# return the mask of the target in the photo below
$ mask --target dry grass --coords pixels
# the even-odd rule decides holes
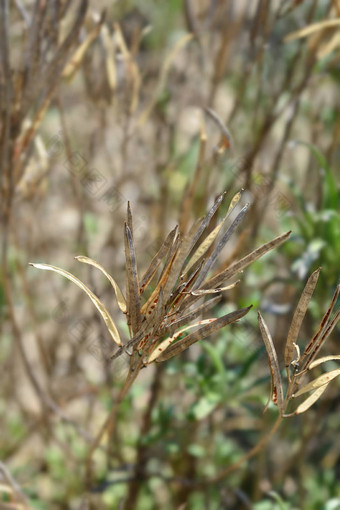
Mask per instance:
[[[247,508],[273,487],[296,505],[313,506],[304,481],[313,479],[305,460],[314,454],[327,473],[336,473],[336,383],[338,354],[318,356],[327,338],[329,353],[336,352],[338,279],[336,210],[339,193],[330,169],[336,165],[340,135],[337,96],[339,52],[339,2],[284,2],[184,1],[183,6],[171,1],[157,8],[150,2],[115,2],[2,0],[0,6],[0,156],[1,272],[0,283],[1,331],[0,361],[1,368],[1,508],[108,508],[120,504],[129,510],[146,505],[165,508],[216,506]],[[272,403],[262,419],[263,396],[269,371],[272,379],[271,398],[278,407],[277,420],[273,419]],[[260,329],[270,361],[257,370],[255,346]],[[64,286],[62,280],[27,267],[32,260],[37,267],[62,274],[86,292]],[[293,139],[318,147],[324,162],[289,141]],[[292,268],[301,247],[305,273],[299,280]],[[208,400],[212,410],[202,418],[192,418],[191,412]],[[265,446],[282,423],[281,434],[271,453]],[[286,443],[298,444],[284,460],[279,456]],[[326,422],[334,453],[319,430]],[[325,198],[325,182],[334,186],[328,204]],[[262,450],[268,458],[259,455],[243,470],[239,467]],[[325,489],[324,498],[337,497],[336,489]],[[244,376],[240,383],[235,366],[243,365]],[[326,312],[324,295],[334,295]],[[259,313],[257,328],[254,311],[259,307],[269,327]],[[235,435],[225,423],[239,423]],[[236,343],[243,331],[247,337],[243,346]],[[234,446],[224,454],[229,434]],[[302,435],[298,437],[293,424],[301,423]],[[299,213],[304,202],[308,205],[304,218]],[[321,227],[312,231],[313,221],[321,221]],[[70,263],[70,255],[79,254],[77,262]],[[284,363],[288,377],[284,380],[281,367]],[[326,242],[323,252],[314,247]],[[116,469],[123,477],[116,483]],[[219,401],[213,407],[210,394]],[[178,443],[179,453],[170,450]]]

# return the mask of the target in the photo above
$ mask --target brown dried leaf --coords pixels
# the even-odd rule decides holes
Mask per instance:
[[[209,249],[212,245],[218,235],[226,220],[229,216],[239,201],[241,197],[241,192],[238,192],[233,198],[229,206],[227,213],[219,225],[217,225],[214,229],[199,246],[192,257],[190,259],[188,263],[185,268],[184,273],[187,273],[191,268]]]
[[[317,55],[318,59],[322,59],[326,57],[340,46],[340,32],[338,31],[332,35],[329,41],[324,44],[320,46],[319,50],[317,51]]]
[[[193,266],[209,249],[215,240],[223,225],[224,221],[224,219],[206,238],[200,245],[190,259],[184,270],[183,274],[187,273]]]
[[[203,325],[210,324],[218,319],[215,318],[209,318],[211,319],[206,319],[194,324],[185,327],[179,331],[175,334],[163,340],[151,354],[148,359],[148,363],[155,361],[161,354],[166,349],[174,342],[185,332],[191,329]]]
[[[168,277],[165,283],[164,288],[164,298],[166,302],[169,299],[173,291],[174,287],[180,276],[182,272],[183,265],[188,254],[192,246],[194,238],[201,227],[196,225],[196,227],[190,231],[180,243],[169,272]]]
[[[320,350],[325,342],[328,338],[332,332],[340,318],[340,309],[333,318],[321,336],[321,337],[317,338],[317,340],[313,349],[307,359],[304,365],[306,367],[308,367],[310,363],[314,360],[317,354]]]
[[[77,70],[80,66],[87,50],[98,36],[101,26],[104,20],[103,21],[103,17],[96,26],[87,36],[83,42],[76,50],[66,65],[64,69],[62,74],[63,78],[70,80],[73,78]]]
[[[319,341],[320,337],[323,335],[328,324],[329,318],[333,310],[339,295],[340,291],[340,284],[338,284],[334,294],[330,305],[327,311],[324,315],[320,324],[319,328],[305,349],[301,357],[301,361],[307,356],[309,356],[309,360],[304,364],[307,365],[312,359],[311,354],[313,350],[313,359],[321,346],[320,344],[324,342]]]
[[[155,255],[151,261],[149,266],[142,278],[140,285],[140,293],[142,294],[154,275],[163,259],[170,252],[172,245],[173,247],[174,240],[177,234],[178,227],[176,226],[168,235],[158,251]]]
[[[295,346],[294,345],[297,341],[301,326],[309,305],[312,296],[317,282],[320,274],[321,268],[319,268],[311,274],[307,282],[301,296],[295,311],[290,327],[287,338],[285,349],[285,364],[287,368],[289,366],[293,358]]]
[[[209,294],[213,294],[232,289],[241,281],[239,280],[238,280],[232,284],[229,285],[224,287],[221,287],[214,289],[201,290],[201,289],[191,291],[190,294],[194,296],[199,296]]]
[[[340,369],[336,369],[329,372],[327,372],[318,377],[303,387],[299,389],[296,393],[292,395],[292,398],[295,398],[309,391],[314,390],[320,387],[321,386],[328,385],[330,381],[339,375],[340,375]]]
[[[154,328],[155,323],[158,318],[158,311],[160,306],[162,306],[164,312],[163,299],[159,300],[157,299],[155,306],[152,311],[141,324],[141,327],[135,335],[126,343],[125,343],[123,347],[115,352],[111,357],[112,361],[121,355],[123,351],[127,351],[131,348],[140,343],[145,336],[151,337],[150,330]]]
[[[215,262],[218,256],[242,220],[247,211],[249,207],[249,204],[246,204],[241,210],[232,223],[226,231],[222,236],[220,240],[217,244],[200,272],[199,276],[196,281],[193,287],[193,290],[198,289],[205,279],[210,269]],[[210,288],[214,288],[214,286],[210,286]]]
[[[219,266],[222,271],[230,267],[239,256],[243,249],[246,245],[249,239],[250,233],[250,228],[246,228],[240,232],[230,253],[221,263]]]
[[[131,233],[131,237],[133,240],[133,224],[131,208],[130,203],[128,200],[127,207],[127,225],[129,228]]]
[[[340,24],[340,19],[336,18],[337,19],[330,19],[315,23],[309,25],[301,29],[290,34],[285,37],[284,42],[288,42],[296,39],[306,37],[312,34],[317,31],[322,30],[326,28],[334,27]]]
[[[190,312],[177,318],[177,313],[173,314],[174,320],[168,324],[163,327],[160,332],[161,335],[167,334],[170,336],[180,327],[188,323],[199,316],[204,314],[219,302],[222,296],[217,296],[199,306],[195,308]],[[165,320],[170,320],[167,316]]]
[[[142,348],[144,352],[148,355],[151,347],[159,338],[158,332],[161,324],[164,318],[165,306],[164,308],[163,291],[161,287],[159,294],[157,302],[153,311],[151,325],[152,329],[149,333],[144,341],[137,345],[137,349]]]
[[[218,196],[213,205],[208,212],[201,223],[199,227],[196,231],[194,236],[193,237],[192,242],[188,254],[189,256],[191,251],[199,240],[202,235],[209,225],[212,218],[221,205],[226,194],[225,191]]]
[[[128,320],[131,325],[132,333],[136,334],[141,324],[140,296],[139,291],[138,277],[135,253],[132,236],[129,226],[125,223],[125,245],[126,267],[127,289],[126,288],[127,296],[127,308]]]
[[[153,340],[156,332],[159,338],[159,334],[156,330],[160,328],[161,324],[164,319],[165,310],[162,289],[160,289],[157,297],[152,308],[150,310],[138,331],[128,342],[124,344],[124,347],[119,350],[112,355],[110,359],[116,359],[121,355],[123,351],[127,351],[131,348],[133,348],[137,345],[138,350],[142,344],[144,348],[149,346],[149,342]]]
[[[229,206],[227,213],[228,216],[234,209],[238,203],[242,195],[243,188],[241,191],[236,193],[232,199]]]
[[[165,266],[159,281],[155,289],[146,303],[142,306],[141,313],[147,315],[150,309],[153,305],[159,294],[161,288],[163,289],[165,285],[168,280],[172,267],[174,261],[178,250],[179,242],[179,238],[177,238],[169,253],[171,256],[165,265]],[[164,297],[164,290],[163,295]]]
[[[219,286],[224,281],[229,279],[241,271],[250,264],[274,248],[278,246],[288,239],[290,235],[291,231],[279,236],[275,238],[269,242],[256,249],[238,261],[232,264],[230,267],[219,273],[207,281],[203,286],[204,289],[215,288]]]
[[[340,360],[340,355],[330,355],[318,359],[311,362],[308,368],[310,370],[314,368],[319,365],[328,361]]]
[[[77,256],[74,258],[80,262],[93,266],[100,270],[107,278],[110,282],[114,290],[120,310],[124,313],[127,311],[125,298],[124,297],[118,285],[108,272],[97,262],[94,260],[85,256]]]
[[[245,308],[235,311],[215,320],[199,329],[199,330],[192,333],[182,340],[180,340],[171,345],[157,358],[157,362],[165,361],[179,354],[185,350],[190,346],[200,340],[210,335],[221,328],[238,320],[248,313],[251,307],[251,306]]]
[[[284,404],[283,391],[281,377],[278,360],[275,348],[272,339],[271,335],[267,326],[260,312],[258,312],[258,320],[261,333],[266,349],[269,361],[270,368],[271,372],[272,390],[272,398],[273,402],[277,405],[280,413],[282,415],[284,411]]]
[[[309,409],[321,396],[324,393],[328,386],[328,384],[325,384],[314,391],[303,403],[299,405],[293,414],[294,415],[301,414]]]
[[[110,334],[114,341],[120,346],[122,344],[119,333],[115,324],[112,318],[104,305],[94,293],[84,284],[77,278],[70,273],[60,268],[51,265],[30,263],[34,267],[39,269],[52,271],[57,273],[65,277],[74,283],[86,293],[89,297],[101,315],[104,320]]]
[[[191,289],[198,276],[201,269],[203,263],[198,266],[194,272],[193,272],[188,280],[178,285],[171,295],[170,306],[172,311],[174,312],[178,310],[183,302],[190,293],[190,289]],[[187,302],[186,310],[190,306],[189,302]],[[182,281],[183,276],[182,274],[181,279]]]

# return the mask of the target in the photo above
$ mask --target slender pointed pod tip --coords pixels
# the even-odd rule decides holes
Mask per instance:
[[[47,264],[41,263],[28,263],[28,265],[29,265],[36,268],[41,269],[45,269],[45,266],[47,266]]]

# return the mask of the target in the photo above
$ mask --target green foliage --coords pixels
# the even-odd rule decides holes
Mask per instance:
[[[310,272],[322,265],[323,269],[321,276],[323,283],[319,298],[324,299],[326,290],[336,281],[339,272],[340,234],[340,190],[336,183],[335,177],[325,158],[315,146],[304,142],[295,142],[308,148],[316,159],[319,167],[320,197],[316,197],[313,202],[305,197],[303,192],[292,179],[288,182],[298,205],[297,209],[290,218],[285,219],[286,225],[291,219],[295,223],[294,236],[295,243],[286,250],[293,259],[292,269],[302,280]]]

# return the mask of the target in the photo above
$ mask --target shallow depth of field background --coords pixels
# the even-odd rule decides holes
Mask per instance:
[[[71,68],[55,71],[44,110],[44,64],[53,52],[49,34],[62,41],[75,20],[80,4],[75,0],[60,20],[56,19],[68,2],[10,1],[7,23],[11,71],[16,72],[28,61],[34,79],[26,96],[28,106],[16,132],[1,136],[3,237],[2,260],[6,257],[6,273],[0,275],[0,459],[26,495],[31,509],[121,509],[134,481],[136,459],[142,462],[143,479],[137,485],[136,509],[278,509],[335,510],[340,508],[339,379],[334,381],[318,404],[304,415],[285,420],[269,447],[222,482],[199,489],[185,484],[185,480],[212,475],[251,448],[274,420],[277,411],[273,405],[263,414],[270,386],[270,372],[256,320],[257,309],[261,309],[271,330],[280,360],[292,315],[308,275],[322,265],[322,273],[300,336],[302,346],[312,337],[338,283],[340,247],[339,178],[340,108],[339,98],[340,60],[339,24],[319,29],[305,37],[285,40],[288,35],[310,24],[340,17],[340,3],[335,0],[280,1],[192,0],[91,1],[66,62],[83,42],[93,36],[80,60]],[[143,271],[167,234],[178,222],[187,231],[193,221],[201,216],[224,189],[229,199],[243,187],[243,200],[253,206],[217,264],[220,268],[281,233],[292,229],[290,240],[246,269],[237,288],[225,292],[215,311],[216,317],[234,308],[253,304],[253,310],[240,321],[167,363],[143,370],[120,410],[113,457],[109,463],[100,448],[96,453],[95,483],[88,499],[84,501],[84,465],[90,438],[97,433],[112,405],[126,370],[124,361],[110,362],[110,338],[90,301],[79,289],[57,275],[36,270],[28,262],[47,262],[73,273],[98,294],[112,312],[123,338],[129,334],[110,287],[99,272],[73,259],[82,253],[98,261],[125,287],[123,228],[128,200],[132,207],[138,266]],[[183,209],[183,199],[196,171],[202,129],[207,137],[205,161],[195,187],[189,212]],[[231,131],[233,146],[221,148],[221,130],[203,108],[211,108]],[[39,34],[40,58],[22,50],[36,29]],[[339,328],[325,346],[323,354],[339,354]],[[20,177],[12,185],[10,201],[6,168],[20,168]],[[30,26],[34,14],[47,10],[40,29]],[[2,86],[2,125],[11,106]],[[51,398],[70,420],[45,404]],[[12,217],[6,226],[6,204],[10,204]],[[11,496],[0,486],[4,506]],[[10,286],[11,304],[5,298],[5,284]],[[21,508],[15,499],[2,508]],[[36,121],[33,137],[23,141]],[[6,81],[3,64],[0,83]]]

